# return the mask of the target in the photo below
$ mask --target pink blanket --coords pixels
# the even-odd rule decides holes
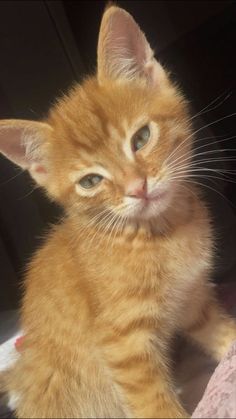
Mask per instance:
[[[192,416],[192,418],[236,418],[236,341],[221,362],[217,367],[208,384],[203,397],[199,403]]]

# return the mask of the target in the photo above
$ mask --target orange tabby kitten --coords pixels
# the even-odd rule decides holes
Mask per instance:
[[[188,416],[175,393],[168,365],[170,341],[173,335],[180,331],[192,338],[219,361],[236,335],[236,325],[219,307],[209,280],[213,256],[213,240],[208,211],[184,170],[191,164],[193,138],[187,104],[180,92],[171,84],[165,71],[155,59],[146,38],[130,15],[121,8],[112,5],[105,12],[102,20],[98,45],[98,66],[97,75],[88,79],[57,103],[44,122],[15,121],[2,121],[0,125],[0,149],[7,157],[29,171],[33,178],[56,200],[64,206],[68,217],[55,227],[33,259],[26,277],[22,314],[22,325],[26,335],[21,356],[9,377],[7,390],[17,398],[17,418],[122,418],[173,418]]]

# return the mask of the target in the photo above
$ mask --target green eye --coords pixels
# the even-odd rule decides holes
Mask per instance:
[[[96,174],[89,174],[85,176],[79,181],[80,186],[81,186],[85,189],[90,189],[94,187],[100,183],[103,179],[104,178],[100,175]]]
[[[148,126],[148,124],[140,129],[133,135],[132,140],[132,148],[134,152],[138,151],[140,149],[145,146],[148,141],[150,137],[150,130]]]

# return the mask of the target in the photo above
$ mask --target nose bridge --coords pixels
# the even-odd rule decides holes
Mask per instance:
[[[126,164],[122,171],[123,173],[123,177],[126,182],[129,181],[131,182],[137,179],[144,178],[144,175],[140,167],[139,167],[135,164]]]

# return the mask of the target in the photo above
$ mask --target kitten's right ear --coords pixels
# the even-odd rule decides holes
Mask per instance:
[[[44,186],[46,185],[48,172],[46,154],[46,148],[47,140],[53,130],[49,124],[41,122],[21,120],[2,120],[0,123],[0,152],[12,161],[24,169],[27,169],[39,185]]]
[[[161,87],[167,83],[167,76],[162,66],[155,60],[153,52],[143,32],[130,14],[123,9],[114,5],[108,5],[103,15],[99,35],[97,57],[97,73],[99,84],[107,80],[132,80],[140,78],[146,81],[149,85],[154,86]]]

